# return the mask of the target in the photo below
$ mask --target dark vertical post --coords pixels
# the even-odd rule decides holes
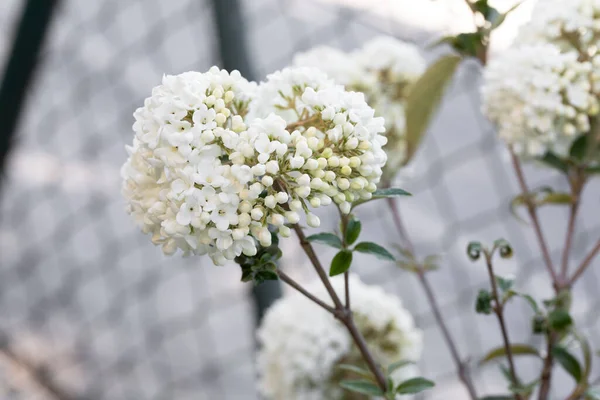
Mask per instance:
[[[0,179],[18,125],[21,112],[24,107],[27,92],[34,77],[39,58],[39,54],[44,42],[53,14],[60,0],[27,0],[24,5],[20,20],[17,25],[11,49],[8,54],[7,61],[2,77],[2,82],[0,88],[0,141]]]
[[[222,67],[228,70],[238,69],[245,78],[251,80],[255,79],[247,49],[245,38],[245,29],[241,7],[238,0],[212,0],[212,5],[216,30],[217,42],[221,60]],[[277,298],[281,296],[281,287],[279,281],[268,281],[260,285],[253,287],[252,292],[253,299],[257,313],[256,318],[257,324],[259,323],[266,310]]]

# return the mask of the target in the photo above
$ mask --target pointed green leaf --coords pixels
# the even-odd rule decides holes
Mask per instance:
[[[340,249],[342,248],[342,243],[340,239],[337,235],[330,233],[317,233],[307,237],[306,240],[310,242],[316,242],[328,245],[335,248]]]
[[[431,65],[412,87],[408,96],[406,104],[406,132],[407,152],[406,156],[407,162],[413,157],[433,116],[441,101],[445,91],[463,57],[455,55],[449,55],[441,58]]]
[[[391,197],[408,196],[412,196],[412,194],[402,189],[398,188],[388,188],[384,189],[379,189],[372,193],[373,198],[387,198]]]
[[[544,164],[561,172],[566,173],[568,172],[568,166],[566,162],[554,154],[554,153],[548,152],[538,159]]]
[[[383,392],[381,390],[377,385],[372,382],[363,380],[354,380],[352,381],[346,380],[341,382],[340,381],[340,386],[345,389],[350,391],[368,395],[375,396],[382,396]]]
[[[491,293],[487,290],[481,289],[478,293],[476,300],[475,309],[477,313],[488,315],[492,313],[492,297]]]
[[[499,16],[492,24],[492,29],[495,29],[499,27],[505,21],[507,16],[513,11],[521,5],[526,0],[522,0],[513,5],[513,6]]]
[[[347,224],[345,237],[347,246],[348,245],[352,245],[358,238],[360,234],[361,230],[361,222],[357,219],[355,217],[351,217]]]
[[[372,375],[373,376],[371,372],[363,368],[349,364],[341,364],[336,367],[339,368],[339,369],[352,372],[360,376],[368,379],[372,379]]]
[[[330,267],[329,276],[335,276],[343,273],[347,271],[350,267],[352,260],[352,252],[348,250],[340,250],[333,259]]]
[[[354,247],[354,250],[363,253],[375,255],[378,258],[384,260],[395,261],[395,257],[391,253],[381,246],[375,243],[371,242],[361,242]]]
[[[542,199],[536,201],[536,205],[554,205],[573,204],[573,198],[571,194],[567,193],[555,192],[546,194]]]
[[[435,386],[434,382],[421,377],[416,377],[403,382],[398,385],[395,391],[398,394],[415,394],[431,388]]]
[[[500,276],[496,276],[495,278],[499,288],[504,292],[509,291],[512,287],[514,284],[514,279],[504,278]]]
[[[538,350],[531,346],[526,344],[511,344],[510,348],[513,356],[526,355],[533,355],[541,358]],[[506,350],[504,346],[500,346],[495,348],[490,351],[484,356],[480,362],[481,365],[497,358],[506,356]]]
[[[583,161],[586,155],[587,151],[587,134],[583,134],[573,141],[570,148],[569,153],[570,158],[576,161]]]
[[[402,360],[393,363],[389,365],[387,369],[387,373],[390,375],[395,371],[403,367],[414,364],[414,361],[408,360]]]
[[[576,382],[581,382],[582,376],[582,372],[581,367],[578,360],[572,355],[563,347],[559,346],[555,346],[552,350],[552,354],[559,364],[574,378]]]

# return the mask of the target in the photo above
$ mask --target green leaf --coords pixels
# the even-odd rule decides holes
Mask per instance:
[[[555,169],[561,172],[566,173],[568,172],[568,164],[562,159],[557,156],[551,152],[546,152],[539,160],[543,163],[550,167]]]
[[[357,219],[352,216],[348,222],[346,229],[345,239],[347,245],[352,245],[358,238],[360,234],[361,230],[361,222]]]
[[[574,140],[570,148],[569,153],[570,158],[574,160],[579,162],[583,161],[586,155],[587,151],[587,134],[582,134],[578,138]]]
[[[526,344],[511,344],[510,348],[512,356],[527,355],[531,355],[536,356],[541,358],[538,350],[531,346]],[[495,348],[490,351],[484,356],[480,362],[480,364],[484,364],[494,359],[506,356],[506,351],[503,345]]]
[[[398,394],[415,394],[431,388],[435,386],[434,382],[421,377],[416,377],[403,382],[398,385],[395,391]]]
[[[598,388],[589,388],[585,393],[585,400],[600,400],[600,389]]]
[[[578,360],[572,355],[563,347],[559,346],[555,346],[552,350],[552,354],[559,364],[574,378],[576,382],[581,382],[582,376],[582,372],[581,367]]]
[[[504,292],[509,291],[512,287],[514,284],[514,279],[504,278],[500,276],[495,276],[495,278],[499,288]]]
[[[368,395],[375,396],[381,396],[384,394],[379,387],[374,383],[369,381],[363,380],[345,380],[340,382],[340,386],[345,389],[350,391]]]
[[[440,103],[445,91],[462,59],[459,55],[449,55],[441,58],[431,65],[419,79],[412,86],[407,98],[406,107],[406,141],[407,145],[406,162],[412,159],[434,114]]]
[[[307,237],[306,240],[310,242],[316,242],[328,245],[335,248],[340,249],[342,248],[342,243],[340,239],[337,235],[330,233],[317,233]]]
[[[586,337],[579,332],[574,329],[573,334],[576,341],[580,344],[580,348],[583,355],[584,364],[583,369],[583,377],[585,378],[586,382],[590,375],[592,366],[592,351],[589,342]]]
[[[372,193],[373,198],[386,198],[404,196],[412,196],[412,194],[402,189],[398,188],[388,188],[384,189],[379,189]]]
[[[521,5],[525,0],[522,0],[513,5],[513,6],[503,13],[493,22],[492,23],[492,29],[496,29],[497,28],[505,21],[507,16],[513,11]]]
[[[478,294],[476,301],[475,309],[477,313],[488,315],[492,313],[492,296],[490,292],[484,289],[481,289]]]
[[[452,43],[453,48],[458,52],[463,55],[473,57],[477,57],[478,52],[481,47],[483,39],[483,36],[481,32],[470,32],[468,33],[461,33],[455,36],[454,40]]]
[[[363,253],[375,255],[378,258],[384,260],[395,261],[395,257],[391,253],[381,246],[375,243],[371,242],[361,242],[354,247],[354,250]]]
[[[572,325],[573,321],[571,317],[567,311],[562,309],[557,309],[550,312],[548,317],[551,328],[556,331],[560,331],[565,329]]]
[[[535,202],[538,205],[548,205],[546,204],[554,205],[573,204],[573,199],[572,195],[568,193],[553,192],[547,194],[541,199]]]
[[[339,368],[339,369],[352,372],[360,376],[368,379],[372,379],[372,373],[369,371],[363,368],[358,367],[350,364],[340,364],[336,367]]]
[[[331,263],[329,274],[329,276],[335,276],[343,273],[347,271],[350,267],[352,260],[352,252],[348,250],[340,250],[334,257]]]
[[[408,360],[402,360],[393,363],[388,366],[387,371],[388,375],[390,375],[395,371],[399,369],[408,365],[414,364],[414,361]]]

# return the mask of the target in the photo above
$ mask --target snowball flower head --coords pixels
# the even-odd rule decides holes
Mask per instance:
[[[391,37],[383,36],[369,41],[361,48],[351,53],[344,53],[333,48],[321,46],[297,55],[294,60],[294,65],[316,67],[323,71],[338,84],[345,85],[345,89],[364,93],[368,104],[375,109],[376,115],[384,117],[388,142],[384,149],[389,157],[381,177],[385,184],[389,184],[400,168],[406,164],[405,119],[404,106],[410,87],[425,70],[425,62],[415,45]]]
[[[257,99],[251,105],[249,117],[252,121],[247,133],[241,135],[240,159],[246,157],[242,162],[256,165],[257,173],[267,177],[267,199],[283,191],[289,196],[291,212],[307,210],[309,205],[317,207],[335,202],[343,212],[349,212],[352,202],[361,199],[369,199],[380,179],[387,157],[382,148],[388,140],[382,134],[385,128],[383,119],[374,116],[374,110],[366,104],[363,94],[345,91],[343,86],[336,85],[319,70],[311,68],[287,68],[268,76],[266,81],[260,84],[257,93]],[[318,219],[311,217],[307,221],[313,226],[318,224]],[[270,207],[267,203],[267,207],[282,213],[281,206]],[[268,188],[271,179],[277,184]],[[295,214],[285,213],[286,218]]]
[[[135,134],[133,145],[127,148],[129,156],[121,171],[123,182],[122,191],[128,203],[128,210],[143,231],[151,236],[154,243],[161,246],[166,255],[181,249],[186,254],[209,254],[217,265],[242,254],[251,255],[256,253],[255,241],[250,234],[250,218],[244,212],[247,207],[240,195],[253,178],[250,166],[237,165],[227,162],[229,154],[234,151],[238,138],[238,132],[247,129],[241,117],[247,108],[254,87],[236,71],[229,73],[214,67],[205,73],[188,72],[175,76],[165,76],[161,85],[154,88],[152,94],[134,114],[135,120],[133,127]]]
[[[579,61],[576,52],[561,53],[557,46],[549,44],[523,46],[509,50],[490,61],[484,74],[484,83],[482,88],[483,110],[489,119],[497,125],[500,137],[513,147],[516,152],[526,159],[536,158],[550,151],[561,157],[567,156],[571,144],[580,135],[590,133],[590,119],[598,113],[598,94],[600,87],[593,78],[594,74],[592,64],[587,61]]]
[[[339,386],[339,381],[351,377],[335,367],[343,362],[361,366],[361,356],[345,327],[330,314],[298,293],[294,292],[275,303],[266,314],[257,335],[262,347],[258,353],[259,391],[269,400],[329,400],[344,399],[347,394]],[[350,276],[350,282],[353,311],[356,323],[374,354],[375,360],[385,366],[400,360],[418,360],[422,350],[422,333],[415,327],[412,316],[403,307],[399,299],[386,293],[379,287],[364,285],[357,276]],[[418,373],[414,366],[399,369],[392,375],[396,384]],[[320,281],[306,287],[327,303],[331,303]],[[332,283],[337,293],[341,295],[344,290],[344,278],[333,278]]]
[[[574,51],[579,53],[586,59],[597,55],[600,42],[600,0],[573,0],[569,1],[559,0],[538,0],[532,12],[533,18],[521,28],[517,40],[522,43],[529,43],[550,42],[560,47],[562,51]]]

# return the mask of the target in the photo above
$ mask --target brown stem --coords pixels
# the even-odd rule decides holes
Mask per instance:
[[[318,113],[308,118],[294,122],[291,123],[287,125],[286,130],[291,131],[295,130],[296,128],[304,125],[310,123],[317,121],[320,119],[320,114]]]
[[[332,307],[328,305],[309,292],[305,289],[298,283],[286,274],[280,269],[278,269],[277,274],[282,281],[290,286],[295,289],[309,299],[326,310],[332,314],[336,315],[336,310]]]
[[[349,310],[350,310],[351,306],[350,301],[350,297],[349,278],[349,273],[347,270],[344,274],[345,288],[345,308]]]
[[[541,375],[540,380],[540,390],[538,396],[538,400],[547,400],[550,392],[551,382],[551,377],[553,366],[553,361],[552,350],[557,339],[557,335],[554,333],[550,333],[548,337],[547,349],[547,353],[545,358]]]
[[[420,271],[417,274],[418,279],[425,293],[435,318],[436,322],[440,329],[445,342],[448,347],[453,360],[457,369],[458,376],[467,390],[471,399],[476,400],[478,397],[474,386],[471,380],[466,366],[459,354],[457,347],[444,319],[424,269],[420,267]],[[414,253],[414,247],[406,230],[402,222],[401,214],[396,202],[390,198],[388,204],[391,210],[396,228],[403,241],[411,253]]]
[[[334,314],[346,327],[351,335],[361,354],[368,367],[374,375],[379,386],[384,393],[387,391],[387,380],[374,359],[367,346],[364,338],[355,325],[352,313],[349,309],[346,309],[332,286],[326,273],[310,242],[308,242],[301,227],[297,223],[293,226],[301,245],[307,255],[319,277],[325,286],[335,305]]]
[[[522,193],[526,203],[526,208],[532,222],[537,240],[540,247],[547,271],[551,277],[555,291],[558,293],[562,285],[555,271],[548,247],[543,234],[535,206],[531,198],[531,194],[526,182],[520,162],[517,156],[511,147],[509,148],[512,163]]]
[[[566,282],[568,273],[570,250],[571,252],[573,237],[574,237],[577,214],[579,209],[581,193],[585,184],[585,176],[582,171],[576,170],[573,176],[569,178],[570,188],[571,186],[572,201],[569,212],[569,219],[563,252],[561,270],[561,281]]]
[[[18,365],[24,369],[40,387],[44,389],[54,400],[73,400],[77,397],[66,392],[61,388],[57,386],[49,376],[48,372],[31,364],[28,360],[23,359],[15,353],[6,345],[4,346],[0,346],[0,354],[2,354],[12,362]]]
[[[594,248],[588,254],[577,269],[569,281],[568,287],[570,287],[576,282],[589,266],[593,260],[597,255],[600,251],[600,238],[596,244]]]
[[[341,212],[338,206],[338,210],[340,215],[341,224],[342,248],[347,249],[346,234],[347,228],[349,220],[349,214],[345,214]],[[350,299],[349,276],[349,271],[344,272],[345,300],[345,305],[346,309],[350,310],[351,305],[350,304]]]
[[[518,382],[516,370],[509,338],[504,316],[504,305],[500,299],[492,263],[492,254],[485,252],[486,264],[492,290],[492,296],[495,304],[493,308],[498,320],[500,326],[503,339],[503,343],[509,366],[509,370],[513,383]],[[518,400],[522,399],[521,394],[515,394],[515,399]]]
[[[471,399],[475,400],[478,398],[473,383],[470,378],[466,365],[461,359],[456,346],[443,318],[440,309],[424,271],[420,271],[417,275],[424,290],[437,323],[441,331],[447,346],[448,346],[458,372],[458,376],[463,383],[467,390]]]

